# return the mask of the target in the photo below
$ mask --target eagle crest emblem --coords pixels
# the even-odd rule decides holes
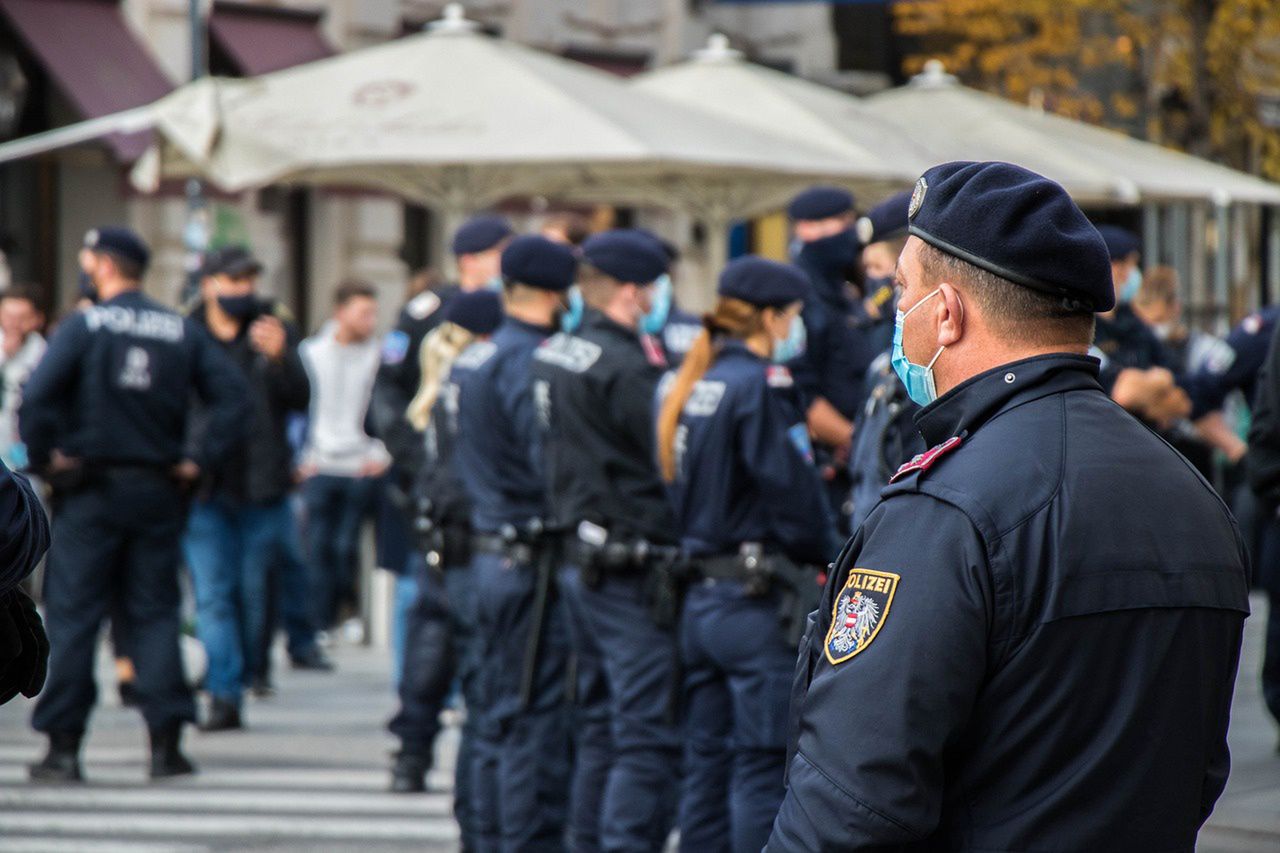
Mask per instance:
[[[851,570],[840,593],[836,598],[825,646],[826,656],[832,665],[841,663],[864,651],[877,636],[887,616],[900,579],[897,574],[867,569],[856,568]]]

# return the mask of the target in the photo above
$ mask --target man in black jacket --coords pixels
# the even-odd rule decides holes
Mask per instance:
[[[289,414],[306,410],[310,399],[309,381],[297,353],[298,334],[282,306],[262,300],[254,291],[262,265],[244,247],[232,246],[211,252],[202,271],[201,302],[190,317],[241,369],[249,383],[251,411],[248,438],[221,464],[206,472],[191,513],[183,548],[194,579],[199,635],[209,659],[205,685],[212,699],[205,732],[240,728],[241,690],[257,671],[266,621],[267,582],[277,565],[294,581],[280,598],[289,638],[289,651],[295,666],[324,669],[330,667],[314,642],[314,629],[306,619],[308,593],[296,530],[286,497],[293,486],[292,450],[285,436]],[[192,429],[198,435],[205,425],[198,415]]]
[[[1260,551],[1257,557],[1254,582],[1267,593],[1269,603],[1261,681],[1264,700],[1273,718],[1280,722],[1280,329],[1274,336],[1257,380],[1246,458],[1249,483],[1259,500],[1258,516],[1262,529]]]

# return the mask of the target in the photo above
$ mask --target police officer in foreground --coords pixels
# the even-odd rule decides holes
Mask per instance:
[[[661,244],[638,230],[613,230],[594,235],[583,243],[578,286],[587,308],[577,332],[557,334],[536,350],[533,368],[535,405],[546,434],[543,446],[553,523],[565,532],[567,545],[561,585],[575,670],[575,777],[570,790],[569,845],[572,850],[661,850],[672,825],[680,758],[680,741],[674,718],[678,665],[673,628],[676,615],[671,586],[677,543],[673,520],[655,463],[652,414],[654,395],[666,362],[661,353],[641,336],[640,327],[653,310],[658,284],[669,265]]]
[[[693,851],[760,851],[783,793],[788,697],[799,634],[819,592],[816,565],[824,565],[839,546],[812,455],[798,390],[782,356],[809,290],[804,274],[792,266],[747,255],[728,264],[720,278],[717,304],[704,320],[705,328],[665,391],[658,415],[658,458],[673,506],[680,542],[694,576],[686,595],[680,626],[683,685],[685,757],[679,816],[682,849]]]
[[[794,699],[788,790],[766,850],[963,849],[1189,850],[1226,782],[1229,765],[1226,732],[1247,601],[1247,557],[1236,524],[1214,492],[1175,451],[1110,402],[1097,381],[1098,363],[1087,356],[1096,312],[1114,305],[1105,245],[1059,184],[1005,163],[949,163],[928,170],[915,187],[909,239],[897,266],[901,288],[893,363],[913,399],[925,406],[916,421],[931,449],[903,467],[835,564],[801,648]]]
[[[469,348],[454,364],[450,377],[458,386],[459,432],[454,461],[472,502],[473,551],[472,572],[477,591],[476,626],[482,653],[481,675],[488,701],[477,731],[478,768],[473,803],[478,847],[525,851],[561,849],[565,819],[565,801],[569,772],[568,738],[563,703],[567,656],[563,620],[553,594],[559,544],[549,527],[545,476],[530,375],[534,352],[555,330],[578,265],[572,248],[537,235],[525,235],[512,240],[502,253],[501,269],[505,281],[506,317],[491,341]]]
[[[248,417],[246,384],[231,362],[185,319],[139,291],[150,254],[135,233],[120,228],[103,228],[90,235],[91,277],[100,302],[65,319],[27,385],[19,426],[34,468],[44,471],[54,488],[55,524],[44,589],[51,646],[50,680],[33,713],[33,727],[49,736],[49,753],[29,770],[35,781],[79,781],[79,750],[96,694],[93,672],[99,628],[116,594],[126,611],[130,652],[136,667],[136,694],[151,737],[151,778],[191,773],[195,769],[179,750],[181,727],[195,719],[194,700],[185,682],[179,651],[179,543],[185,518],[186,494],[204,468],[218,463],[243,438]],[[209,424],[200,446],[185,458],[183,445],[192,393],[209,405]]]

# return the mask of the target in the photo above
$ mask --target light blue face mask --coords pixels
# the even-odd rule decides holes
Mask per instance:
[[[937,396],[933,367],[945,348],[940,347],[928,364],[923,366],[910,362],[903,351],[903,326],[906,318],[939,291],[935,290],[919,301],[906,312],[897,310],[893,337],[891,361],[893,368],[905,387],[909,397],[920,406],[926,406],[935,400]]]
[[[570,334],[576,331],[581,325],[585,308],[585,304],[579,289],[576,285],[568,290],[568,309],[561,314],[560,323],[562,331]]]
[[[489,290],[496,292],[502,292],[504,287],[504,281],[501,275],[495,275],[486,280],[484,287]]]
[[[787,338],[775,342],[772,354],[772,361],[780,364],[790,362],[803,354],[807,344],[807,330],[800,315],[796,315],[792,320]]]
[[[664,328],[672,306],[673,298],[673,288],[672,281],[669,275],[664,273],[654,283],[650,310],[641,319],[640,328],[643,333],[651,335],[659,334]]]
[[[1122,288],[1119,301],[1127,303],[1133,301],[1137,296],[1140,290],[1142,284],[1143,278],[1141,271],[1135,266],[1131,271],[1126,280]]]

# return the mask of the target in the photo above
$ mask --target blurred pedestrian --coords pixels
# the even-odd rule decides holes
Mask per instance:
[[[900,469],[882,499],[838,558],[801,646],[794,682],[787,792],[766,850],[970,849],[1191,850],[1228,777],[1227,725],[1248,598],[1244,544],[1224,504],[1175,451],[1109,401],[1097,382],[1098,362],[1088,357],[1095,312],[1115,304],[1105,245],[1062,186],[1007,163],[949,163],[926,171],[911,200],[911,236],[898,263],[899,299],[893,351],[894,368],[921,411],[916,420],[930,449]]]
[[[49,754],[29,770],[36,781],[78,781],[81,777],[79,750],[96,695],[94,668],[99,628],[113,599],[124,604],[129,650],[137,671],[137,697],[151,737],[151,778],[191,773],[195,769],[180,751],[182,725],[195,720],[194,700],[185,681],[179,649],[179,550],[188,494],[204,469],[216,467],[244,437],[248,418],[246,385],[231,363],[194,324],[143,295],[139,286],[149,260],[149,249],[131,230],[111,227],[90,232],[90,277],[100,303],[65,319],[27,385],[18,423],[34,469],[43,471],[54,489],[55,525],[44,588],[51,646],[50,679],[34,711],[33,727],[49,736]],[[193,395],[208,407],[208,425],[198,441],[184,447]]]
[[[307,437],[300,466],[307,512],[308,551],[314,573],[315,623],[325,630],[338,623],[340,607],[345,604],[355,613],[359,575],[359,532],[380,480],[392,461],[383,443],[365,432],[365,421],[380,359],[380,346],[375,334],[377,319],[377,294],[369,283],[353,280],[341,283],[335,291],[333,315],[317,334],[303,341],[298,351],[311,381],[311,403]]]
[[[21,404],[23,386],[44,354],[47,344],[41,332],[45,316],[32,289],[22,286],[12,286],[0,293],[0,460],[11,469],[24,469],[27,464],[26,450],[18,433],[18,414]]]
[[[265,690],[266,684],[254,682],[262,667],[259,656],[265,654],[268,591],[274,571],[302,574],[294,564],[300,547],[287,500],[292,487],[292,457],[285,430],[289,414],[306,409],[309,398],[309,383],[297,353],[297,331],[283,306],[256,293],[262,265],[244,246],[232,245],[208,252],[201,270],[200,303],[191,313],[191,321],[235,367],[247,390],[245,402],[249,410],[246,439],[220,462],[206,466],[188,524],[183,546],[195,589],[197,629],[209,663],[203,686],[210,696],[209,713],[201,728],[207,732],[240,729],[243,690]],[[290,631],[289,652],[297,664],[323,664],[309,621]],[[213,428],[207,411],[201,409],[193,419],[191,434],[197,439]],[[301,608],[310,598],[305,589],[295,591],[281,606]],[[297,623],[295,613],[285,623]]]
[[[477,759],[472,800],[476,841],[480,849],[559,850],[563,844],[570,757],[564,705],[567,653],[562,612],[554,596],[553,573],[559,556],[556,538],[548,527],[547,489],[529,370],[536,349],[552,334],[566,306],[566,292],[575,280],[577,261],[572,249],[534,234],[512,239],[502,253],[506,316],[491,341],[475,345],[454,362],[450,380],[458,385],[458,438],[455,461],[472,503],[473,548],[472,571],[476,594],[476,622],[482,662],[480,678],[487,698],[477,732]]]
[[[804,566],[825,565],[839,545],[810,447],[798,387],[782,361],[810,287],[803,272],[791,266],[748,255],[731,262],[720,277],[717,305],[704,321],[706,328],[666,389],[657,420],[658,455],[674,511],[681,545],[695,574],[686,596],[680,630],[683,669],[684,775],[679,812],[681,847],[689,851],[758,851],[764,844],[783,793],[787,707],[799,633],[819,591],[817,571]]]

